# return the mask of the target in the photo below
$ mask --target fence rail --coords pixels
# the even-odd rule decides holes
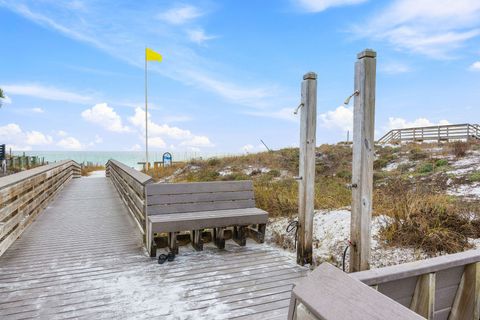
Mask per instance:
[[[65,184],[69,182],[72,177],[80,177],[80,167],[76,162],[69,160],[65,160],[7,176],[0,178],[0,257],[7,249],[22,233],[26,228],[35,218],[59,192]]]
[[[292,293],[289,316],[291,320],[305,319],[414,319],[407,309],[426,319],[473,320],[480,320],[480,250],[472,250],[464,252],[393,266],[352,273],[346,275],[332,267],[320,267],[315,270],[295,287]],[[359,286],[360,282],[367,286]],[[395,305],[390,304],[395,301]]]
[[[418,127],[399,129],[394,129],[390,131],[378,140],[378,143],[382,144],[391,143],[412,142],[435,141],[465,140],[476,139],[480,139],[480,126],[477,124],[456,124],[452,125],[442,125],[436,126]]]
[[[149,176],[145,174],[127,166],[121,162],[111,159],[106,163],[106,176],[111,179],[121,198],[127,207],[129,211],[135,220],[141,232],[145,235],[146,226],[145,189],[146,185],[153,182],[153,179]]]

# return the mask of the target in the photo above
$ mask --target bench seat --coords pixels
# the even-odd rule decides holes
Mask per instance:
[[[156,243],[154,239],[155,234],[168,233],[168,246],[172,252],[178,252],[177,239],[179,232],[190,231],[190,239],[193,247],[197,250],[203,250],[203,236],[204,232],[210,233],[216,246],[222,250],[225,246],[225,240],[224,233],[226,228],[233,228],[232,239],[243,247],[246,243],[246,236],[250,237],[259,242],[264,242],[265,229],[268,218],[268,213],[255,207],[255,201],[252,181],[218,181],[214,182],[172,183],[149,184],[146,188],[146,236],[147,248],[151,256],[156,256]],[[207,239],[211,238],[206,235]]]
[[[176,232],[188,230],[193,230],[209,228],[225,227],[239,225],[266,224],[268,220],[268,214],[266,211],[256,208],[246,208],[242,209],[217,210],[209,211],[204,211],[168,214],[162,215],[157,215],[148,217],[151,232],[157,233],[170,232]]]

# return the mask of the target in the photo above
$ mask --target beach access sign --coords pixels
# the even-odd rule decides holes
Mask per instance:
[[[172,157],[171,153],[167,152],[165,152],[162,157],[162,161],[164,166],[171,165],[172,163]]]

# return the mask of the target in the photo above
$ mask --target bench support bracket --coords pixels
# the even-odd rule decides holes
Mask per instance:
[[[266,224],[258,224],[256,229],[252,228],[253,227],[248,227],[248,233],[249,237],[253,238],[256,242],[261,243],[265,242],[264,241],[266,228]]]
[[[235,226],[234,228],[234,232],[233,239],[237,244],[241,246],[245,246],[246,244],[246,227],[244,226]]]
[[[177,236],[177,232],[169,232],[168,242],[168,246],[171,252],[175,253],[173,254],[178,254],[179,250],[178,249]]]
[[[203,243],[202,234],[202,230],[191,230],[191,241],[193,248],[197,251],[202,251],[203,249]]]
[[[225,228],[224,227],[220,227],[218,228],[214,228],[214,242],[216,246],[220,249],[224,249],[225,247],[225,243],[224,232]]]

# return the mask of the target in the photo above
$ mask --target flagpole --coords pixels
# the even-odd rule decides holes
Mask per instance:
[[[148,171],[149,164],[148,155],[148,110],[147,91],[148,84],[147,81],[147,59],[146,52],[147,48],[145,46],[145,146],[146,158],[145,170]]]

